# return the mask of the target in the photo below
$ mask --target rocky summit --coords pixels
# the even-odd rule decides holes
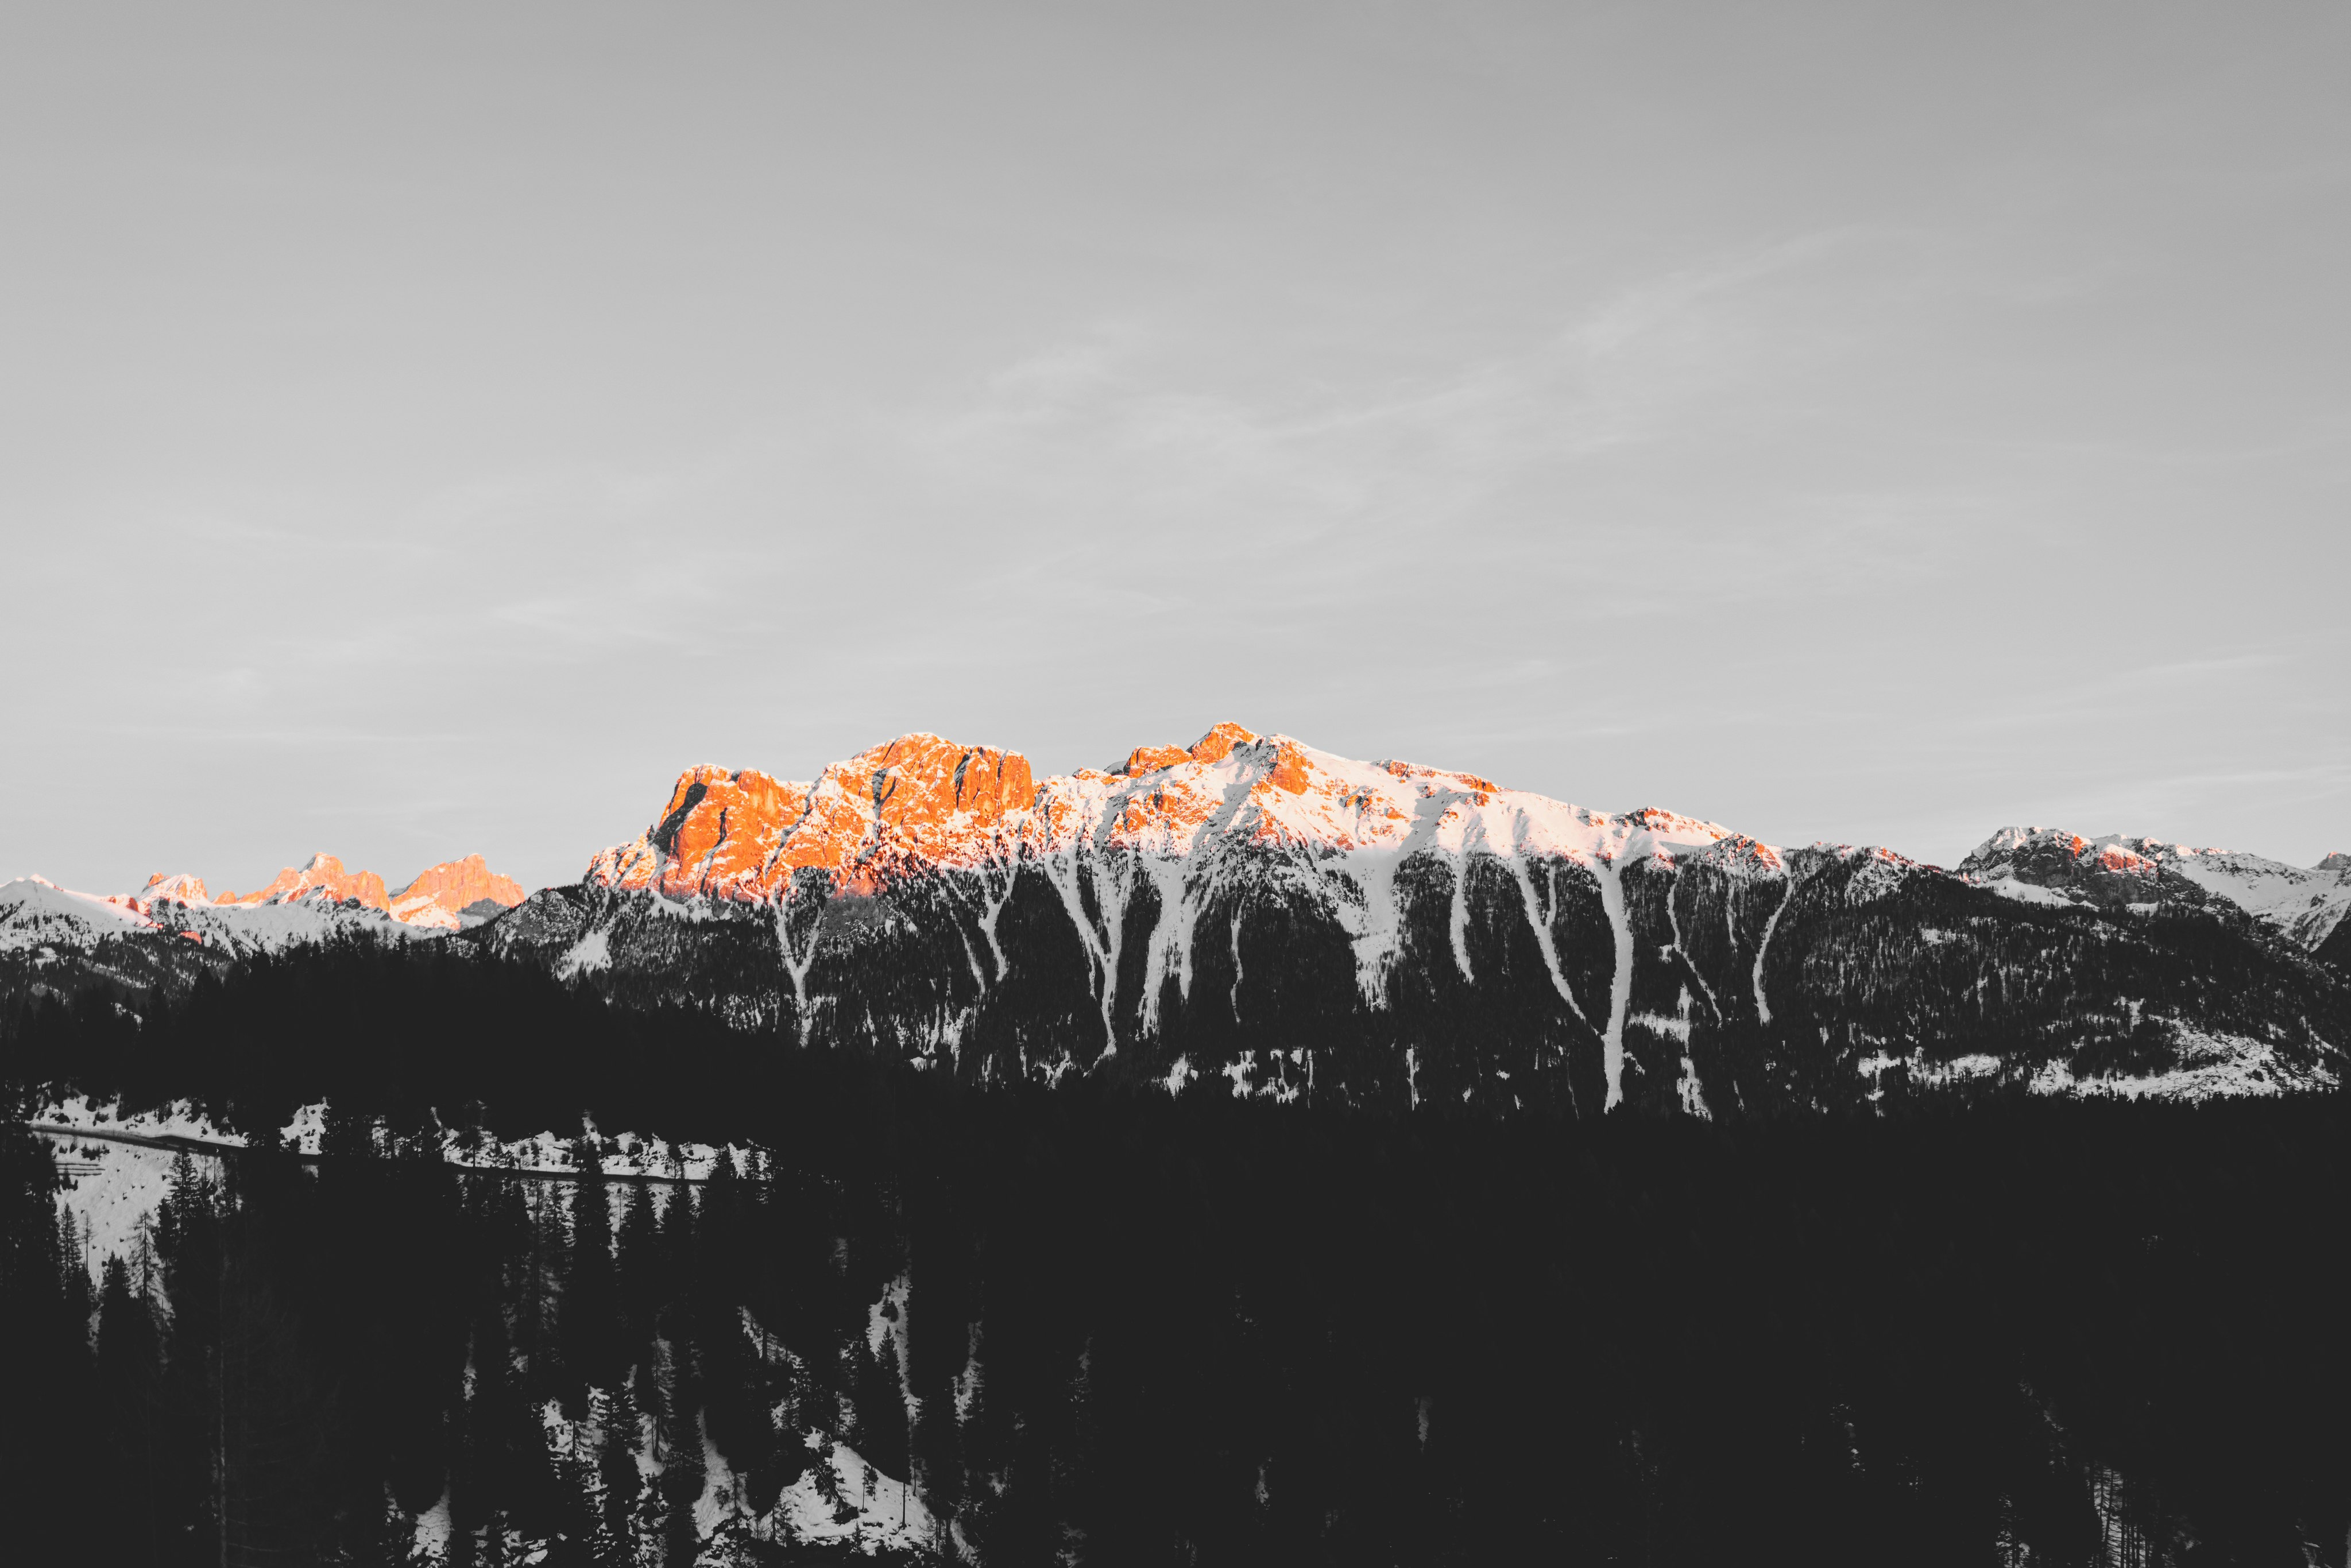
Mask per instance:
[[[523,901],[526,890],[511,879],[490,871],[481,855],[475,854],[429,868],[391,896],[388,912],[406,924],[457,929],[491,918]]]

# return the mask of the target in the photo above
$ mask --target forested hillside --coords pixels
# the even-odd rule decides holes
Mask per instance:
[[[13,1379],[5,1514],[46,1561],[219,1562],[319,1562],[578,1563],[794,1562],[848,1521],[884,1556],[997,1563],[2264,1563],[2342,1562],[2351,1448],[2338,1416],[2351,1383],[2341,1317],[2351,1133],[2335,1098],[2189,1107],[2029,1103],[1729,1128],[1646,1118],[1490,1124],[1434,1108],[1389,1118],[1194,1094],[971,1090],[906,1070],[841,1069],[772,1079],[762,1150],[700,1185],[603,1179],[556,1181],[450,1167],[401,1126],[380,1086],[345,1085],[321,1155],[183,1156],[151,1242],[90,1277],[58,1226],[47,1152],[9,1133],[5,1259]],[[705,1136],[740,1127],[741,1098],[718,1083],[664,1112]]]

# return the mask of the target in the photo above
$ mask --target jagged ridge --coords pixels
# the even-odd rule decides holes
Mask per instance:
[[[1037,780],[1019,754],[910,735],[828,768],[810,785],[709,767],[689,769],[645,834],[595,857],[580,887],[538,894],[489,937],[623,995],[712,1003],[812,1041],[897,1052],[978,1078],[1105,1071],[1168,1080],[1223,1071],[1241,1092],[1561,1102],[1589,1111],[1634,1100],[1708,1114],[1720,1105],[1822,1104],[1976,1079],[2137,1092],[2262,1091],[2330,1082],[2346,1032],[2341,981],[2204,886],[2267,886],[2207,852],[2169,856],[2181,897],[2085,904],[1991,864],[1948,873],[1884,851],[1825,845],[1791,852],[1663,810],[1612,816],[1406,762],[1359,763],[1222,724],[1189,747],[1140,747],[1118,767]]]

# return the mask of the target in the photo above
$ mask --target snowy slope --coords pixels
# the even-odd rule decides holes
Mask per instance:
[[[0,953],[83,948],[110,937],[162,931],[163,926],[152,918],[143,901],[120,895],[105,896],[72,892],[37,875],[0,883]]]

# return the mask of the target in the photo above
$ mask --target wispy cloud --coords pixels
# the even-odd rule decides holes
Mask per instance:
[[[1255,386],[1187,380],[1189,336],[1179,325],[1118,319],[1040,348],[988,376],[970,399],[912,429],[909,444],[945,483],[1011,486],[1055,503],[1117,502],[1123,515],[1212,519],[1228,527],[1316,526],[1349,519],[1448,519],[1541,465],[1571,463],[1668,432],[1687,406],[1754,372],[1775,348],[1741,303],[1751,290],[1832,256],[1855,237],[1839,230],[1776,242],[1706,266],[1682,268],[1622,289],[1528,344],[1369,379],[1266,378]]]

